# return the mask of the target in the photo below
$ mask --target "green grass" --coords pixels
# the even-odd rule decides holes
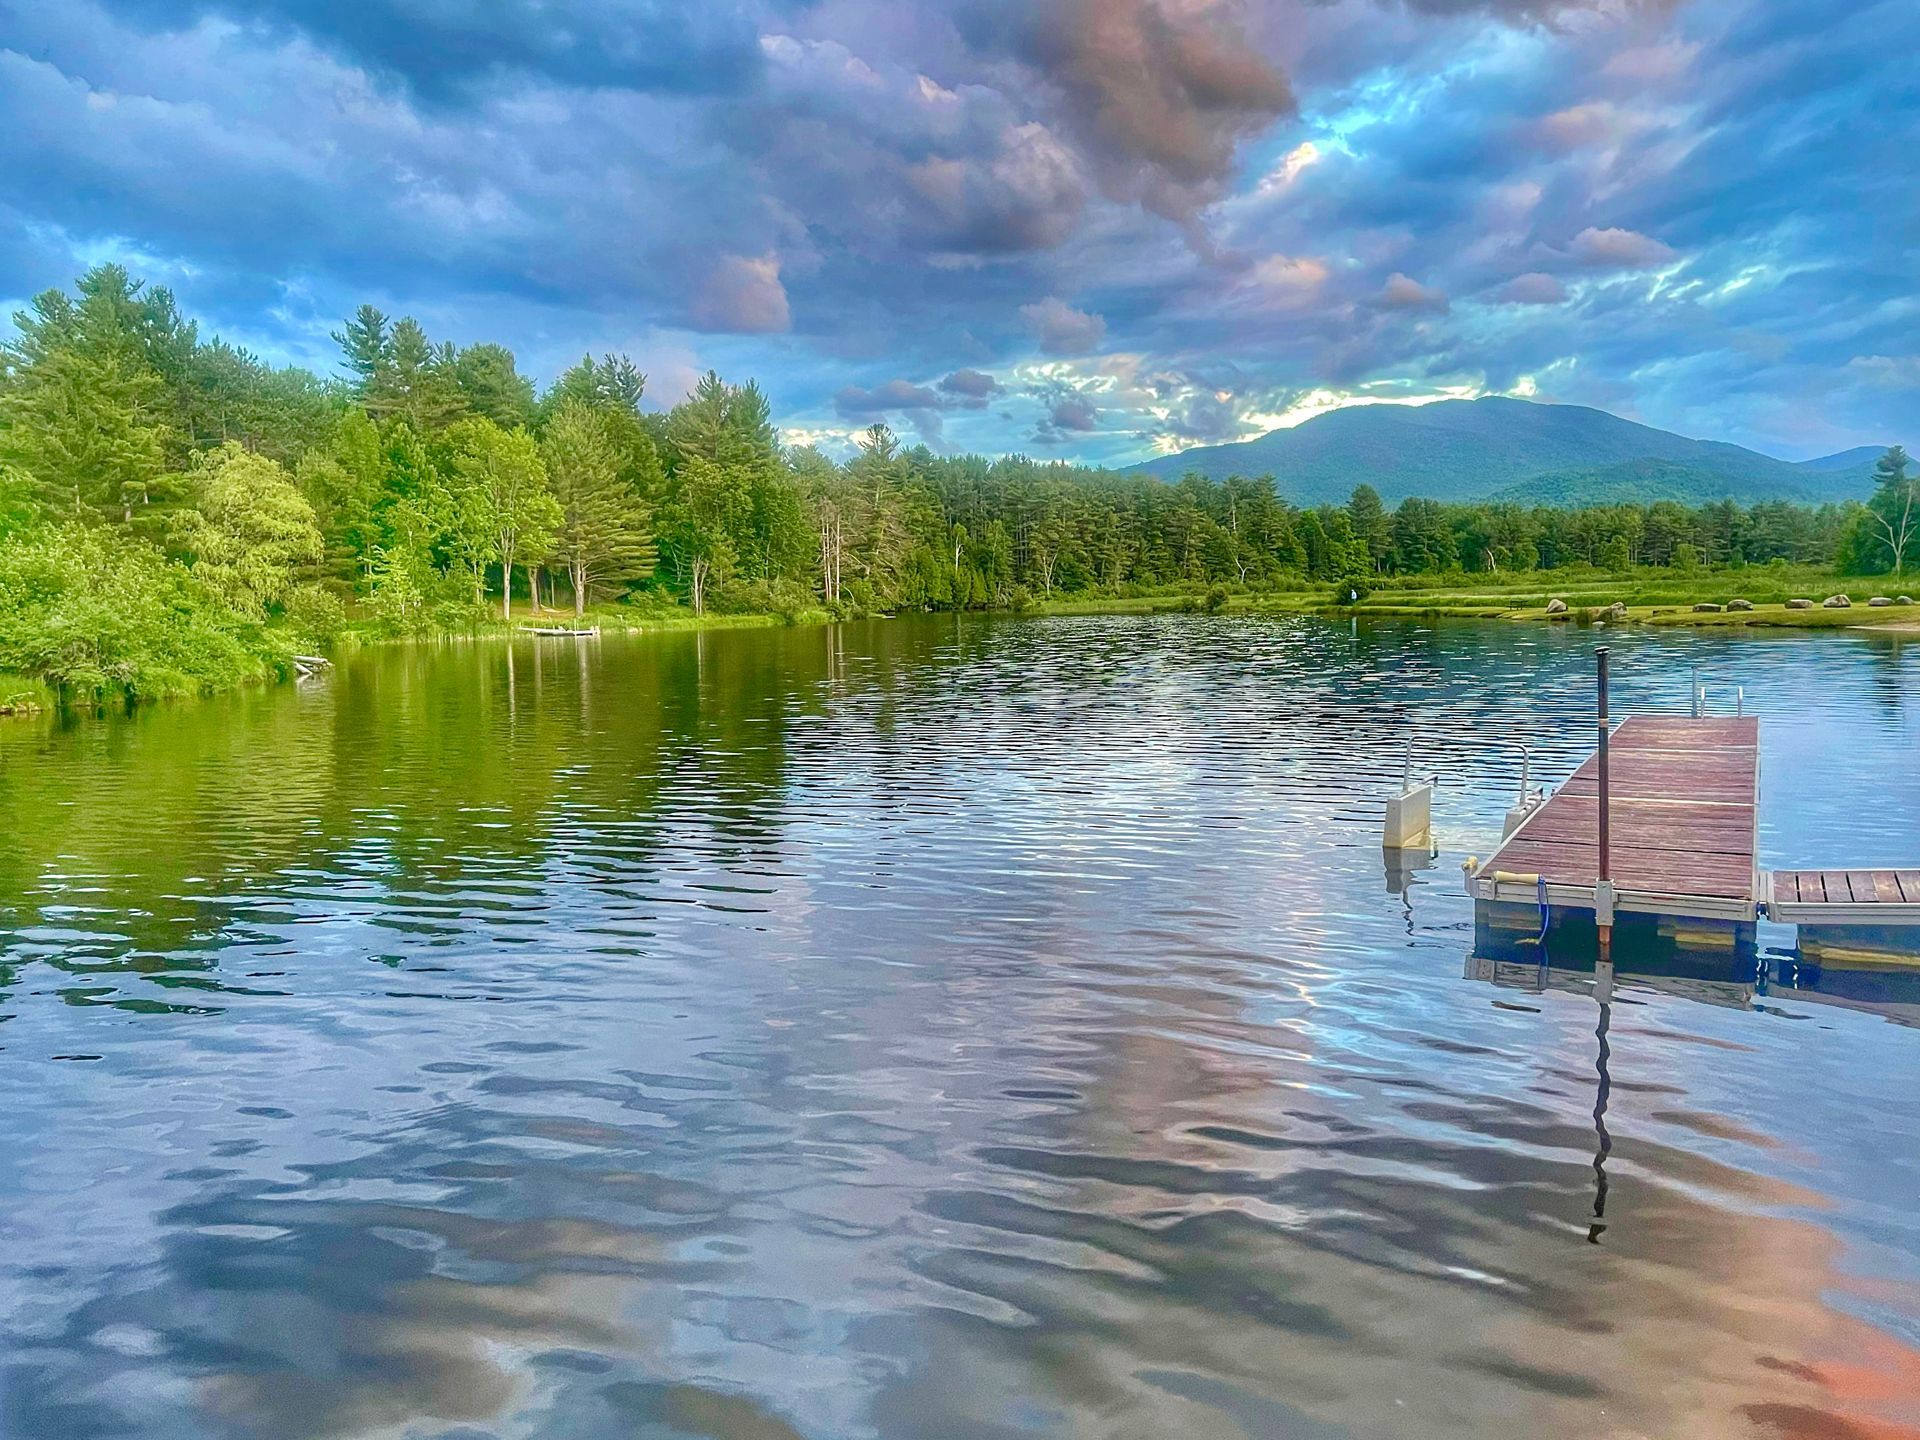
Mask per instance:
[[[426,636],[395,634],[371,617],[361,615],[351,618],[339,638],[349,645],[387,643],[460,634],[482,637],[524,633],[536,628],[595,628],[604,634],[621,633],[634,634],[765,628],[830,623],[833,617],[823,608],[808,608],[789,613],[761,612],[696,614],[689,607],[656,603],[638,604],[603,603],[591,606],[578,618],[570,608],[533,610],[517,605],[510,621],[503,621],[497,611],[456,631],[429,632]]]
[[[1228,610],[1267,614],[1338,613],[1387,618],[1464,618],[1545,621],[1548,602],[1559,598],[1568,604],[1567,622],[1590,621],[1616,601],[1628,606],[1627,623],[1675,626],[1823,629],[1836,627],[1920,624],[1920,606],[1871,608],[1865,603],[1870,596],[1909,593],[1919,581],[1886,577],[1841,577],[1814,567],[1766,566],[1690,572],[1642,569],[1618,576],[1582,569],[1507,575],[1383,577],[1357,606],[1336,605],[1331,586],[1234,593],[1228,599]],[[1199,590],[1130,597],[1071,597],[1038,602],[1034,614],[1130,614],[1192,611],[1204,592]],[[1702,602],[1725,603],[1737,597],[1752,602],[1752,611],[1694,612],[1692,605]],[[1839,592],[1854,600],[1852,608],[1827,610],[1819,602]],[[1783,602],[1799,596],[1816,602],[1811,610],[1787,610]]]
[[[53,690],[38,678],[0,671],[0,716],[30,715],[52,710],[57,706],[57,698]]]

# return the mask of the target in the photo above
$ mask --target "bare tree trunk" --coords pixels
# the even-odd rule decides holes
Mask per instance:
[[[511,544],[502,544],[502,611],[503,621],[511,622],[511,577],[513,565],[513,548]]]
[[[576,619],[583,617],[584,613],[587,582],[586,566],[582,563],[576,562],[569,565],[570,578],[573,590],[574,612]]]

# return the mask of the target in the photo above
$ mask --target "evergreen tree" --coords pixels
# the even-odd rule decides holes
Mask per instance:
[[[554,412],[540,446],[559,519],[554,528],[553,554],[569,571],[576,615],[583,614],[591,588],[644,577],[652,570],[654,551],[645,502],[621,479],[619,459],[603,413],[589,404],[568,400]]]
[[[344,366],[353,383],[355,396],[364,401],[375,387],[380,376],[392,366],[392,349],[388,317],[372,305],[363,303],[340,331],[332,332],[331,338],[342,348]]]
[[[1886,564],[1896,578],[1901,577],[1909,560],[1920,554],[1920,478],[1907,474],[1910,460],[1903,446],[1895,445],[1878,459],[1875,469],[1876,491],[1863,512],[1862,524],[1879,561]]]
[[[467,411],[486,418],[505,430],[533,426],[536,410],[533,382],[517,372],[514,354],[498,344],[484,343],[468,346],[458,352],[452,363],[452,377]]]
[[[1354,533],[1368,550],[1370,568],[1376,572],[1383,568],[1394,547],[1393,531],[1379,493],[1370,485],[1362,483],[1353,490],[1348,503],[1347,512]]]

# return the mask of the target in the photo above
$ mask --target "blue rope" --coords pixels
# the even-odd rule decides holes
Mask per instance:
[[[1532,946],[1538,949],[1540,957],[1539,962],[1543,977],[1548,964],[1548,959],[1545,944],[1550,926],[1550,912],[1547,894],[1547,883],[1543,874],[1536,877],[1537,896],[1540,909],[1541,927],[1538,936],[1518,941],[1519,947]]]

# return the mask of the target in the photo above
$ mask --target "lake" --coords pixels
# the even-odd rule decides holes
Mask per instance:
[[[942,618],[806,629],[396,647],[359,653],[320,682],[106,719],[0,725],[0,1432],[10,1437],[785,1437],[1887,1436],[1920,1434],[1920,1034],[1907,1011],[1794,990],[1775,929],[1760,986],[1625,978],[1606,1020],[1574,976],[1541,990],[1463,980],[1473,924],[1459,863],[1493,849],[1528,740],[1536,780],[1558,782],[1590,746],[1593,631],[1570,627],[1198,617]],[[1615,712],[1685,711],[1694,666],[1717,713],[1741,703],[1763,720],[1763,865],[1920,862],[1920,644],[1881,635],[1615,633]],[[1407,760],[1439,774],[1434,862],[1389,872],[1378,843],[1381,805]]]

